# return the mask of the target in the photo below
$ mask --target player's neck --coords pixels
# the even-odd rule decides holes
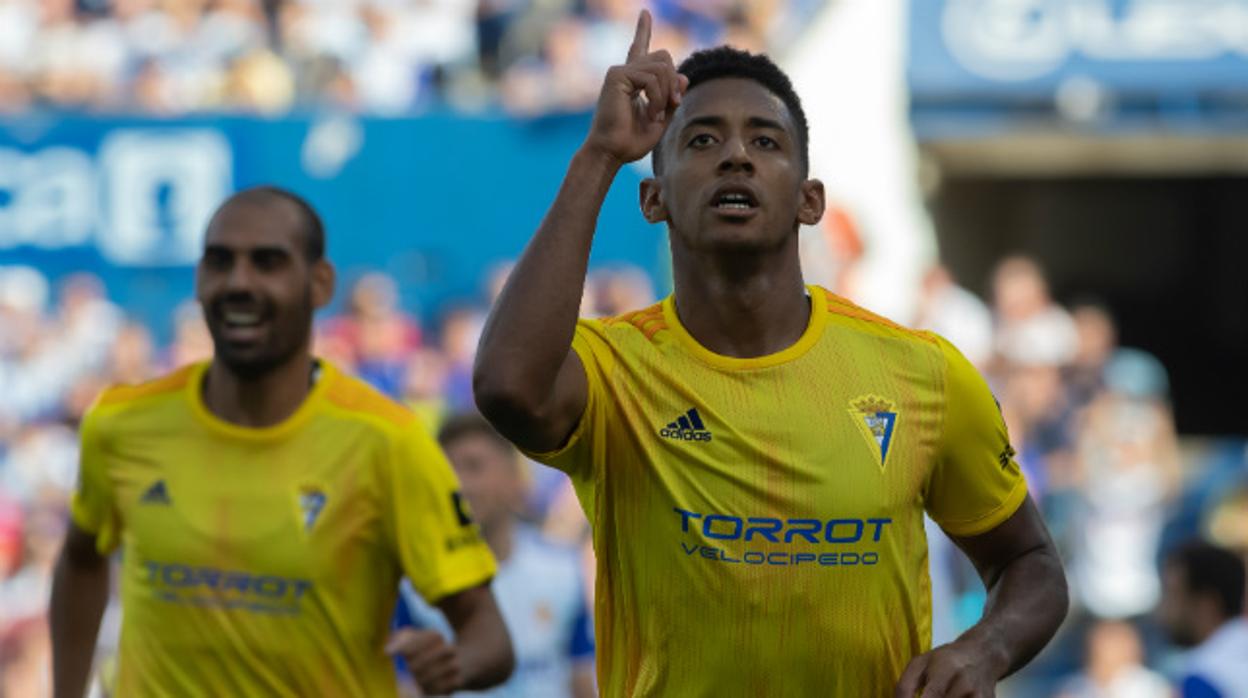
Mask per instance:
[[[310,391],[313,359],[307,352],[301,352],[290,360],[259,376],[240,376],[219,360],[214,359],[205,374],[202,389],[202,397],[205,407],[215,416],[227,422],[245,427],[260,428],[276,425],[291,416],[300,406]]]
[[[720,355],[747,358],[769,355],[783,350],[796,343],[809,325],[810,309],[795,244],[776,250],[775,254],[723,255],[708,255],[673,249],[676,310],[682,325],[699,344]]]

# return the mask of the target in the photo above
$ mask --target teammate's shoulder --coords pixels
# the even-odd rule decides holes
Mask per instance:
[[[657,334],[669,328],[664,311],[662,302],[658,302],[644,308],[627,312],[611,317],[603,318],[592,322],[609,332],[638,333],[646,339],[652,341]]]
[[[841,296],[816,285],[816,291],[824,294],[826,301],[826,307],[831,319],[858,330],[867,332],[881,336],[924,343],[934,348],[938,348],[940,340],[933,332],[912,329],[866,309]]]
[[[416,424],[418,419],[415,413],[362,380],[328,364],[322,364],[327,367],[329,373],[325,396],[326,401],[332,406],[348,416],[373,421],[394,429],[407,429]]]
[[[196,374],[201,364],[189,364],[154,379],[135,384],[116,384],[104,389],[96,399],[92,411],[123,409],[156,400],[179,396]]]

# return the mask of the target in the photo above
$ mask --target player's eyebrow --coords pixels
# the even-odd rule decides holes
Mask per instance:
[[[681,130],[682,132],[699,127],[722,127],[728,122],[723,116],[707,115],[690,118],[684,125]]]
[[[786,131],[784,125],[773,119],[755,116],[747,119],[747,126],[754,128],[770,129],[780,131]]]
[[[699,127],[722,127],[726,125],[727,118],[716,115],[707,115],[690,118],[681,129],[682,132]],[[785,126],[777,120],[759,116],[750,116],[746,122],[747,127],[773,130],[785,132]]]
[[[237,248],[220,243],[207,243],[204,247],[204,254],[230,255],[241,254],[247,255],[262,254],[277,254],[290,256],[291,252],[287,247],[275,244],[261,244],[253,247]]]

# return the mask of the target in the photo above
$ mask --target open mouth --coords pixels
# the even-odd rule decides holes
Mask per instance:
[[[256,311],[248,311],[228,310],[223,313],[224,326],[231,329],[255,327],[261,324],[262,318],[260,313]]]
[[[711,200],[710,204],[712,208],[721,213],[737,216],[755,211],[759,205],[757,198],[748,188],[729,186],[717,190]]]
[[[268,315],[257,308],[233,308],[225,307],[218,309],[215,315],[224,337],[231,342],[246,343],[257,341],[263,332],[268,320]]]

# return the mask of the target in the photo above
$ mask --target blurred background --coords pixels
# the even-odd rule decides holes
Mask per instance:
[[[808,278],[904,323],[941,331],[983,370],[1002,406],[1022,465],[1068,565],[1075,609],[1052,647],[1001,690],[1002,696],[1169,696],[1168,678],[1183,660],[1156,620],[1164,553],[1193,536],[1248,552],[1248,77],[1248,0],[37,0],[0,1],[0,430],[0,697],[47,696],[49,647],[44,612],[77,464],[76,422],[101,386],[142,380],[209,354],[211,345],[190,291],[206,217],[232,190],[275,183],[306,196],[327,221],[329,252],[343,281],[335,305],[319,318],[317,351],[422,412],[432,430],[448,415],[471,408],[470,367],[482,321],[510,263],[536,228],[586,127],[604,70],[626,53],[639,8],[650,7],[658,20],[653,45],[680,57],[718,42],[770,53],[792,75],[811,122],[812,171],[826,182],[833,205],[822,225],[801,232]],[[644,222],[634,203],[645,162],[621,173],[603,211],[582,312],[597,317],[648,304],[670,291],[665,232]],[[985,596],[972,567],[934,530],[931,537],[936,642],[948,641],[977,618]],[[516,514],[550,538],[584,551],[586,526],[561,474],[525,464]],[[102,633],[101,656],[108,657],[115,613]]]

